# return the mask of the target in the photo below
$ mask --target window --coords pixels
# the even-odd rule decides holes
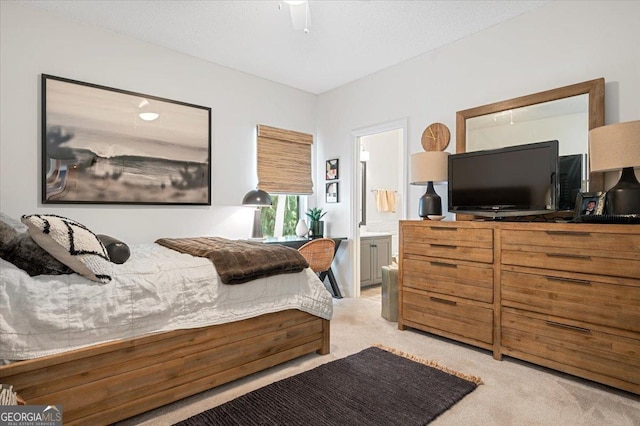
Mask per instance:
[[[299,218],[301,217],[300,212],[300,205],[301,197],[296,195],[272,195],[272,206],[262,208],[261,220],[263,236],[296,236],[296,226]]]
[[[263,208],[261,218],[262,231],[264,236],[295,236],[297,222],[302,216],[303,207],[306,206],[306,197],[300,195],[313,194],[313,184],[311,176],[311,147],[313,143],[313,135],[299,132],[262,125],[257,125],[257,162],[258,188],[271,194],[273,206]]]
[[[272,194],[313,194],[313,184],[311,176],[311,146],[313,142],[313,135],[261,125],[258,125],[257,134],[257,162],[258,188]]]

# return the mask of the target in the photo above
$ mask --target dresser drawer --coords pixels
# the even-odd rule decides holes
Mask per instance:
[[[640,230],[640,227],[619,227],[620,232],[598,232],[593,230],[598,228],[593,226],[582,230],[520,230],[506,229],[502,231],[502,264],[526,266],[603,275],[610,275],[640,279],[640,233],[634,232]]]
[[[402,305],[403,319],[415,323],[422,324],[431,329],[435,329],[491,344],[493,340],[493,313],[492,309],[480,306],[464,299],[408,288],[404,288],[402,294]]]
[[[502,237],[503,244],[511,244],[529,246],[541,246],[556,249],[569,249],[559,251],[574,252],[570,249],[587,249],[597,253],[618,252],[634,254],[640,257],[640,226],[635,228],[636,234],[627,232],[622,233],[600,232],[576,230],[555,230],[551,229],[543,230],[502,230]]]
[[[501,343],[506,353],[528,359],[527,354],[534,356],[537,363],[567,372],[607,383],[602,377],[608,377],[631,385],[622,387],[638,393],[640,389],[640,335],[604,327],[588,326],[583,323],[570,321],[561,318],[503,307],[501,325]],[[620,382],[612,384],[620,386]]]
[[[513,265],[573,272],[640,279],[640,253],[618,252],[600,252],[587,249],[570,248],[565,250],[555,247],[503,245],[501,260],[503,265]]]
[[[469,246],[459,242],[456,244],[450,241],[443,241],[439,243],[419,242],[412,241],[410,242],[405,241],[403,248],[403,253],[408,254],[414,254],[426,256],[457,260],[466,260],[487,263],[493,263],[493,249],[489,248],[478,248]]]
[[[489,228],[477,228],[461,225],[456,227],[455,222],[448,222],[431,225],[424,225],[424,223],[415,224],[403,223],[403,231],[405,242],[411,242],[415,241],[422,242],[430,242],[475,247],[492,248],[493,244],[493,229]]]
[[[403,286],[480,301],[488,303],[493,303],[493,268],[489,265],[478,263],[442,259],[411,255],[403,257]]]
[[[503,270],[501,276],[501,287],[502,305],[534,311],[540,313],[558,316],[588,323],[597,324],[640,332],[640,280],[613,280],[595,275],[558,273],[558,271],[521,268],[512,268],[512,270]]]
[[[452,222],[440,222],[429,225],[424,222],[401,222],[401,230],[402,250],[403,254],[413,254],[448,259],[473,261],[487,263],[493,263],[493,229]]]

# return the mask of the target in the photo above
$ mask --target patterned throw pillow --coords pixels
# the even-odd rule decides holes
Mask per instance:
[[[25,215],[20,219],[28,228],[30,235],[36,243],[54,257],[82,276],[91,280],[103,283],[111,282],[111,264],[106,249],[93,232],[83,225],[71,219],[56,215]]]

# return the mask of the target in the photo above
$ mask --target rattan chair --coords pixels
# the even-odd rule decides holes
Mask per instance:
[[[335,243],[333,239],[327,238],[320,238],[318,239],[312,240],[306,243],[298,249],[301,254],[308,262],[311,269],[318,274],[324,272],[328,271],[333,260],[335,249]]]
[[[308,262],[310,268],[318,275],[320,280],[324,283],[325,278],[329,276],[329,283],[334,297],[342,298],[341,293],[331,269],[331,265],[335,254],[336,248],[335,240],[328,238],[319,238],[306,243],[298,249],[299,251]]]

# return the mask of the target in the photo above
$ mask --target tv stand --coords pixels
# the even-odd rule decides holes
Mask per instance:
[[[398,327],[402,330],[411,327],[473,345],[491,351],[497,361],[506,355],[601,383],[640,395],[640,225],[623,225],[540,222],[450,221],[436,222],[400,221],[399,311]]]

